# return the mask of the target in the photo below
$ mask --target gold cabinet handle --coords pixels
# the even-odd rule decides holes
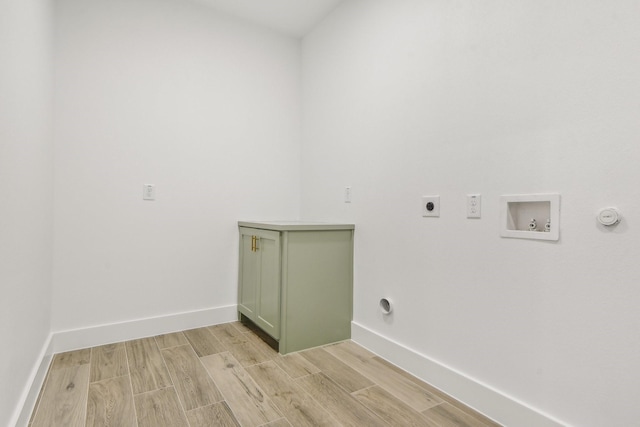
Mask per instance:
[[[251,247],[251,251],[254,252],[255,252],[256,248],[256,236],[252,236]]]

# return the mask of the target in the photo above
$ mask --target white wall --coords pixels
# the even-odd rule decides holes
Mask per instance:
[[[638,182],[640,178],[640,48],[640,4],[636,1],[497,1],[351,0],[338,9],[303,41],[303,99],[304,123],[302,216],[308,218],[344,220],[356,222],[354,322],[561,421],[576,426],[625,426],[637,424],[640,408],[634,401],[640,378],[640,315],[640,245]],[[558,243],[499,238],[498,199],[501,194],[553,192],[561,193],[561,229]],[[609,230],[596,224],[595,212],[606,206],[617,206],[626,217],[618,227]],[[420,217],[420,195],[441,195],[441,218]],[[481,220],[466,219],[465,194],[482,193],[483,207]],[[385,320],[378,309],[378,300],[385,295],[396,303],[393,317]],[[353,186],[353,203],[343,204],[343,188]]]
[[[10,0],[0,3],[0,340],[2,347],[0,354],[0,426],[15,423],[16,409],[24,399],[27,386],[37,369],[50,328],[52,235],[52,169],[53,163],[51,143],[51,13],[49,0]]]
[[[355,322],[556,418],[574,426],[632,426],[640,415],[633,399],[640,375],[635,363],[640,355],[639,280],[636,183],[638,179],[640,29],[636,24],[640,9],[636,1],[620,0],[613,5],[593,0],[511,2],[350,0],[302,42],[303,103],[299,99],[299,47],[296,41],[227,18],[195,3],[174,0],[104,1],[58,0],[55,12],[55,203],[52,209],[48,2],[31,0],[3,2],[0,8],[0,282],[0,339],[12,348],[0,354],[0,424],[8,420],[22,397],[15,395],[32,377],[49,330],[52,235],[54,229],[53,330],[58,331],[234,304],[236,284],[236,219],[292,218],[301,210],[304,218],[356,222]],[[556,243],[498,238],[498,196],[505,193],[558,192],[562,194],[561,239]],[[595,225],[594,212],[616,204],[626,217],[613,231]],[[441,218],[421,219],[419,201],[422,194],[441,194]],[[464,210],[465,193],[483,194],[483,219],[467,221]],[[376,307],[381,295],[395,301],[394,317],[384,320]],[[158,200],[142,202],[141,185],[157,184]],[[342,204],[343,187],[353,186],[353,204]],[[299,146],[301,105],[305,114],[302,152]]]
[[[181,0],[61,0],[56,3],[55,24],[55,237],[53,311],[53,331],[74,329],[236,304],[237,276],[237,220],[298,217],[300,200],[300,118],[299,41],[223,16],[198,3]],[[157,201],[142,201],[142,183],[156,184]]]

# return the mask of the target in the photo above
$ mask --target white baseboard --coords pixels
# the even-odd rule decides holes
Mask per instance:
[[[505,426],[524,427],[559,427],[567,425],[544,413],[498,391],[445,365],[391,340],[355,322],[351,322],[352,340],[395,365],[439,389],[486,416]]]
[[[237,320],[237,305],[226,306],[154,317],[101,325],[71,330],[53,332],[53,352],[57,353],[102,345],[163,334],[206,326],[229,322]]]
[[[10,425],[21,426],[27,426],[30,417],[43,384],[53,355],[57,353],[135,339],[235,321],[238,317],[236,304],[202,310],[134,320],[71,330],[57,331],[50,334],[41,351],[39,362],[33,370],[18,407],[15,412]]]
[[[51,359],[53,354],[52,347],[52,334],[49,334],[43,346],[36,363],[33,368],[27,384],[24,389],[10,422],[9,426],[27,426],[30,418],[31,413],[36,403],[40,391],[45,381]]]

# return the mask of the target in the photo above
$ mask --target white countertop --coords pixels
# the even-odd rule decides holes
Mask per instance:
[[[321,222],[315,221],[289,220],[277,221],[239,221],[238,224],[240,227],[244,227],[262,229],[281,231],[292,231],[315,230],[351,230],[355,229],[355,224]]]

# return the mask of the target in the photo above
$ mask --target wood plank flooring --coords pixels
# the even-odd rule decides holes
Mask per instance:
[[[231,323],[58,354],[54,357],[28,426],[69,427],[181,427],[233,426],[238,427],[364,426],[493,427],[499,425],[354,343],[346,341],[283,356],[278,354],[241,323]]]

